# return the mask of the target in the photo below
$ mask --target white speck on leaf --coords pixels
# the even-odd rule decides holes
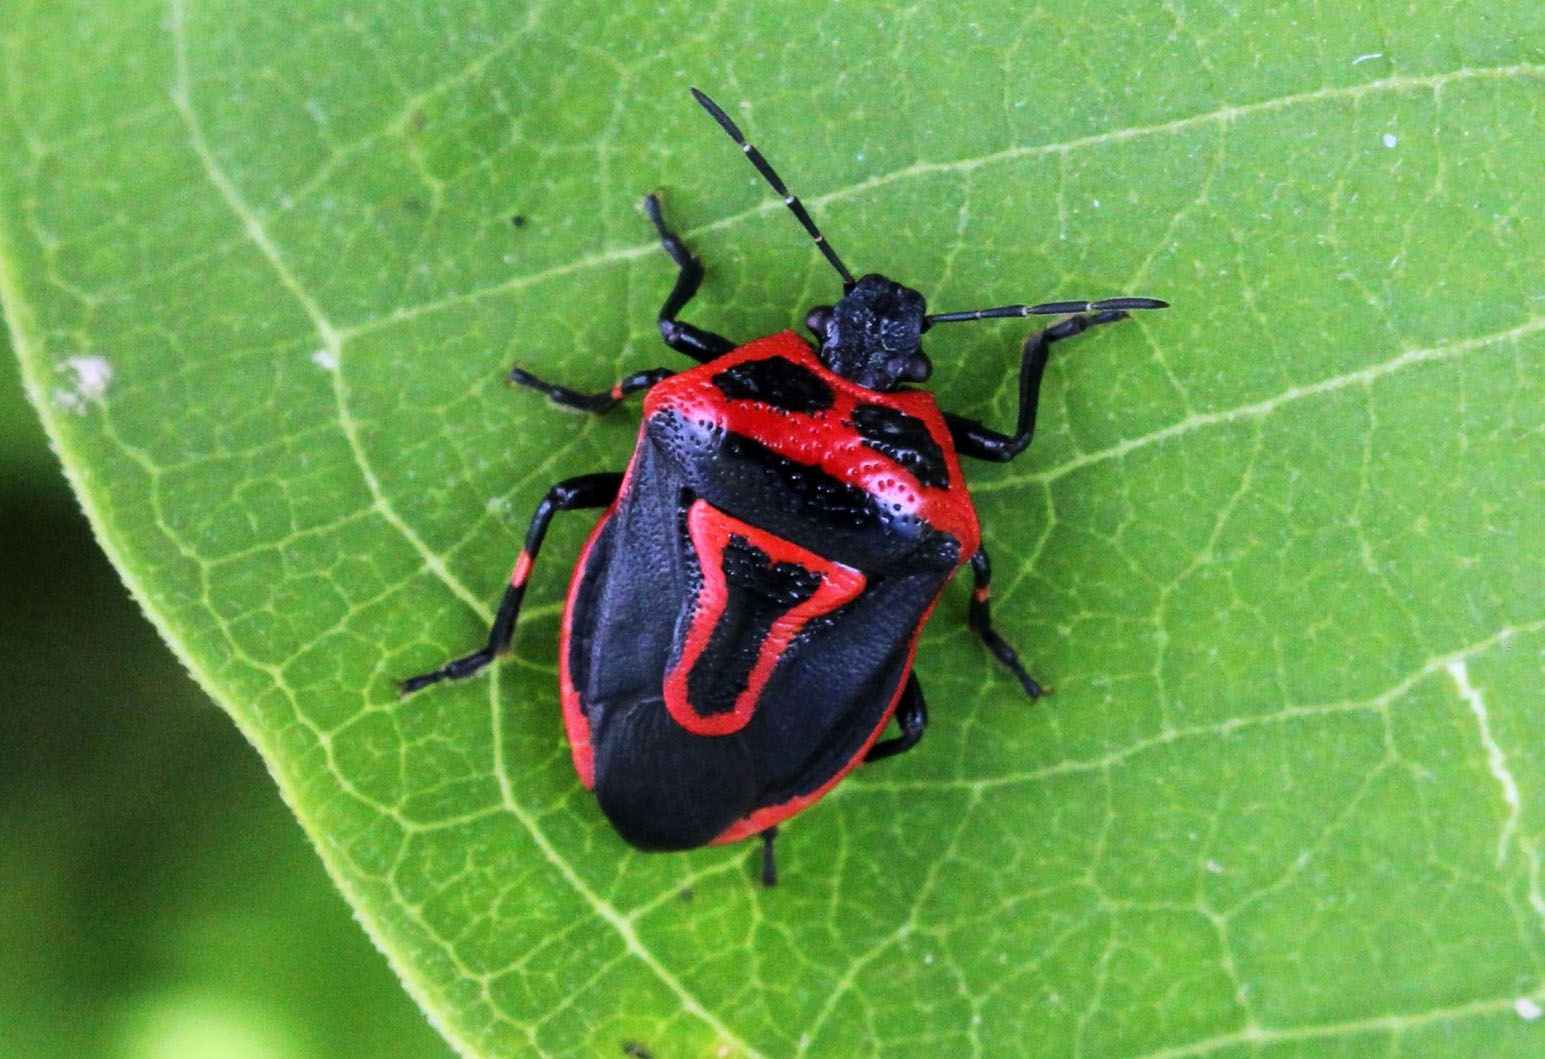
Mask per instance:
[[[1352,65],[1356,66],[1364,62],[1378,59],[1383,57],[1383,53],[1365,53],[1357,57],[1352,61]]]
[[[1523,997],[1516,1000],[1513,1006],[1516,1013],[1520,1018],[1529,1021],[1538,1020],[1545,1011],[1538,1003],[1528,997]]]
[[[1220,863],[1213,859],[1209,859],[1204,862],[1204,866],[1207,871],[1212,874],[1223,874],[1225,869]]]
[[[66,365],[76,373],[77,391],[83,398],[94,400],[99,399],[104,395],[113,375],[111,364],[102,356],[75,356],[67,359]]]
[[[336,371],[339,366],[337,355],[333,351],[326,349],[319,349],[311,354],[310,360],[319,367],[327,371]]]
[[[104,357],[93,355],[80,355],[67,358],[62,366],[75,374],[72,388],[58,387],[52,393],[56,404],[78,414],[84,414],[89,402],[101,403],[113,376],[113,370],[109,361]]]
[[[1398,144],[1398,139],[1396,135],[1391,133],[1385,133],[1382,137],[1383,145],[1387,148],[1393,148]]]

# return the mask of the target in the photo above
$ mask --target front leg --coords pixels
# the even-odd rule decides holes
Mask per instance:
[[[978,421],[950,413],[944,414],[957,450],[962,455],[999,462],[1007,462],[1021,453],[1029,445],[1034,429],[1042,379],[1053,343],[1079,334],[1091,327],[1127,319],[1128,313],[1122,310],[1108,310],[1088,315],[1072,316],[1031,336],[1024,345],[1021,359],[1019,413],[1016,433],[1008,435],[993,430]]]
[[[736,344],[730,340],[680,320],[677,316],[698,290],[704,275],[703,267],[679,236],[669,228],[663,218],[658,196],[649,193],[644,200],[644,211],[656,230],[663,248],[678,268],[677,280],[658,314],[658,327],[663,340],[669,347],[700,362],[708,362],[734,349]]]
[[[507,377],[509,382],[535,389],[549,397],[554,403],[583,411],[600,414],[610,411],[629,395],[646,390],[673,375],[672,371],[663,368],[637,372],[622,379],[609,390],[596,393],[585,393],[547,382],[518,366],[511,369]]]

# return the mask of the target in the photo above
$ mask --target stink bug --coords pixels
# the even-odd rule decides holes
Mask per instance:
[[[570,581],[558,652],[563,716],[575,768],[623,839],[643,850],[681,850],[762,835],[764,883],[773,884],[775,825],[816,802],[854,767],[909,751],[928,724],[924,697],[913,663],[920,633],[953,573],[969,562],[975,579],[968,624],[1033,699],[1044,692],[992,626],[989,605],[990,565],[958,456],[1005,462],[1024,451],[1032,436],[1042,375],[1053,343],[1165,302],[1131,296],[929,314],[922,294],[875,273],[855,279],[802,205],[724,111],[696,88],[691,93],[779,195],[841,278],[843,293],[837,304],[812,308],[805,319],[818,349],[789,330],[740,344],[677,318],[703,281],[703,267],[666,223],[657,196],[646,196],[643,208],[679,273],[657,319],[664,343],[701,364],[679,374],[664,368],[630,374],[604,393],[580,393],[514,368],[508,378],[572,409],[606,413],[631,394],[647,391],[636,448],[625,471],[590,474],[559,481],[539,504],[483,648],[402,683],[403,693],[479,671],[509,646],[532,565],[556,511],[605,508],[585,544]],[[1033,315],[1067,316],[1026,340],[1020,360],[1018,427],[1010,435],[939,409],[930,393],[912,387],[932,374],[919,337],[936,324]],[[879,740],[894,715],[901,733]]]

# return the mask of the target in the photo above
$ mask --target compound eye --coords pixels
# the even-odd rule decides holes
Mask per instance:
[[[805,320],[805,326],[818,338],[824,341],[831,321],[833,311],[831,306],[816,306],[809,311]]]

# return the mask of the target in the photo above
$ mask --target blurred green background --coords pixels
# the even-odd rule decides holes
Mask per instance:
[[[96,545],[24,396],[8,341],[0,334],[0,537],[4,550],[0,668],[11,694],[0,719],[0,1056],[225,1059],[357,1056],[445,1057],[450,1054],[349,915],[250,745],[192,682],[139,612]]]

